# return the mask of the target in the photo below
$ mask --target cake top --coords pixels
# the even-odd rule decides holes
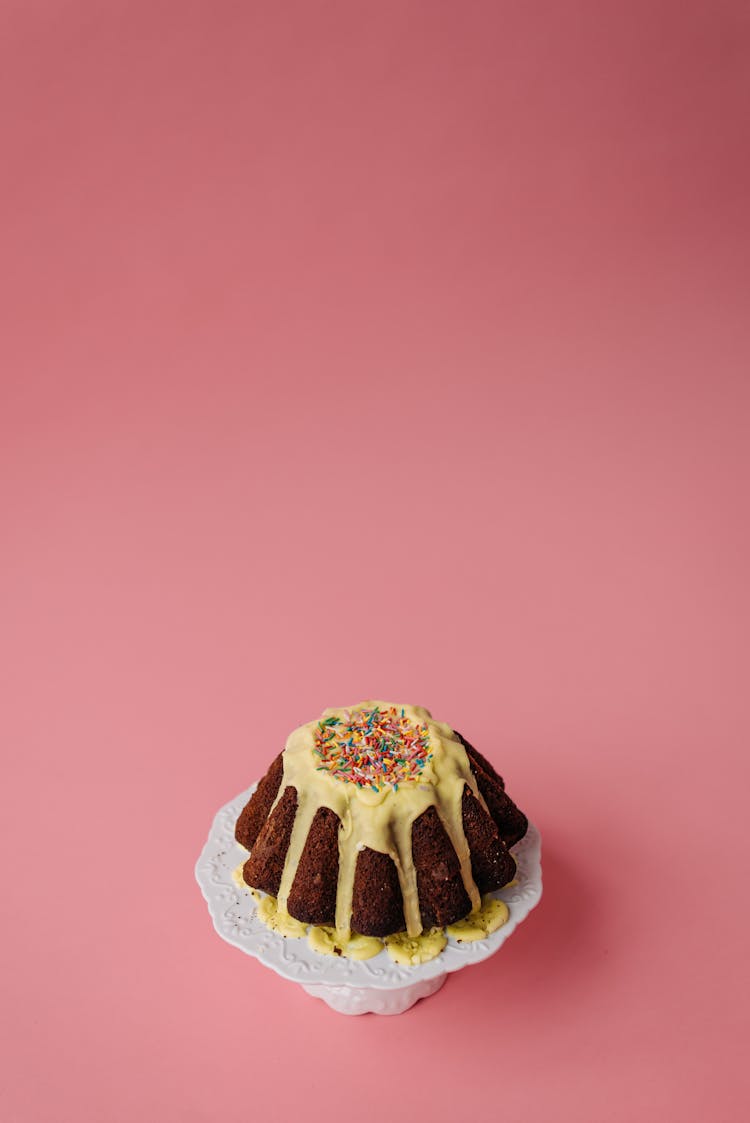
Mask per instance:
[[[335,779],[377,792],[383,789],[398,790],[400,784],[419,780],[432,756],[427,721],[412,721],[406,714],[405,707],[363,703],[360,708],[347,709],[320,720],[314,733],[314,755],[320,759],[315,769],[329,774]]]

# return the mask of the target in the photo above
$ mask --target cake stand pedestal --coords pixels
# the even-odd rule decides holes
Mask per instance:
[[[370,1013],[390,1015],[403,1013],[421,999],[436,993],[444,984],[447,978],[447,972],[435,978],[392,989],[381,989],[370,987],[356,987],[345,985],[313,984],[308,985],[302,984],[305,991],[312,996],[321,999],[334,1010],[340,1013],[351,1015]]]

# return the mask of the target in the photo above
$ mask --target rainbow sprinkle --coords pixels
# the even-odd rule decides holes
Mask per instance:
[[[383,710],[376,708],[344,712],[343,717],[333,717],[320,721],[315,732],[314,752],[320,759],[317,770],[327,772],[335,779],[378,792],[384,787],[397,791],[400,783],[417,780],[433,754],[428,752],[429,737],[426,723],[415,725],[406,717],[404,711],[393,707]]]

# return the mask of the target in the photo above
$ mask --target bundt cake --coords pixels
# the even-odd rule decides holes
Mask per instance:
[[[525,835],[528,820],[505,793],[503,781],[490,763],[459,734],[420,707],[369,701],[347,708],[325,710],[321,718],[294,730],[260,782],[236,822],[236,840],[251,853],[242,870],[246,885],[278,898],[278,910],[306,924],[333,926],[342,935],[386,936],[404,930],[412,937],[429,928],[456,923],[480,906],[481,894],[503,887],[515,876],[515,862],[508,849]]]

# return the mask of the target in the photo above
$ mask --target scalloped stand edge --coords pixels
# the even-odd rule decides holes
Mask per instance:
[[[511,921],[486,941],[464,946],[465,962],[456,962],[454,948],[443,972],[439,970],[438,961],[432,961],[423,968],[410,968],[421,976],[405,982],[404,970],[390,963],[390,971],[400,977],[385,982],[382,968],[374,972],[379,978],[375,986],[363,986],[341,980],[310,980],[310,965],[295,962],[295,955],[283,946],[287,943],[251,917],[240,918],[237,909],[238,897],[230,875],[235,858],[230,859],[235,819],[256,786],[252,786],[216,814],[210,834],[195,868],[196,878],[209,908],[215,929],[221,937],[299,985],[310,995],[323,1001],[336,1012],[349,1015],[369,1013],[392,1015],[404,1012],[421,1000],[437,992],[444,984],[449,973],[492,955],[538,903],[542,894],[541,859],[541,834],[532,823],[526,839],[519,844],[526,853],[517,857],[524,867],[524,884],[521,889],[522,900],[510,900]],[[320,967],[340,973],[345,964],[339,960],[328,965],[327,961]],[[347,972],[366,966],[347,961]],[[322,957],[310,952],[316,961]]]

